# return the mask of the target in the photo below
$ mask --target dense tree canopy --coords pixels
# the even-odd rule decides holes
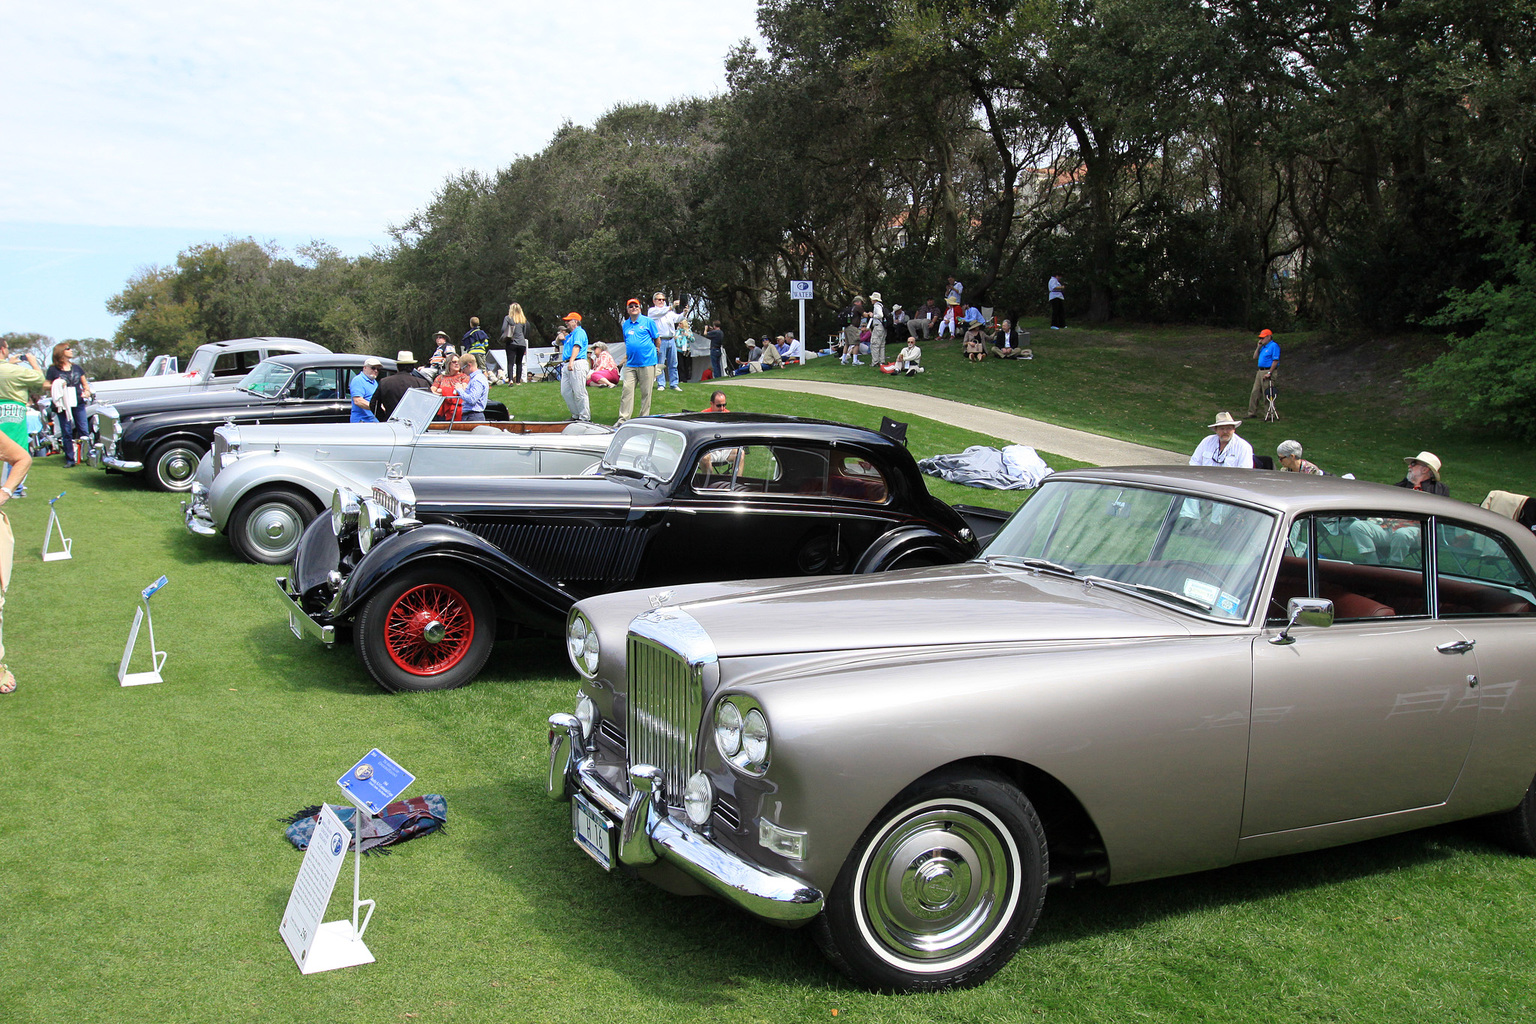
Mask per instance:
[[[497,172],[456,175],[372,257],[350,261],[316,244],[292,258],[249,240],[198,247],[135,277],[109,307],[128,316],[116,342],[179,355],[206,339],[244,334],[296,334],[344,349],[424,348],[435,329],[458,336],[474,314],[490,329],[517,300],[546,340],[560,314],[578,309],[596,336],[613,338],[624,299],[661,288],[725,323],[729,340],[789,326],[788,280],[814,280],[820,330],[857,294],[881,289],[888,304],[936,297],[950,272],[983,304],[1009,313],[1040,310],[1049,274],[1062,274],[1077,316],[1278,327],[1299,323],[1393,330],[1435,314],[1452,288],[1462,297],[1512,283],[1517,263],[1489,261],[1490,237],[1536,242],[1531,166],[1536,137],[1536,0],[899,0],[760,0],[761,53],[744,45],[728,58],[728,91],[718,97],[615,108],[590,127],[565,124],[539,154],[518,158]],[[1489,307],[1460,302],[1454,309],[1474,319]]]

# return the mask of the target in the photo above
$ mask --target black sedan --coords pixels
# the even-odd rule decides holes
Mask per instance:
[[[787,417],[690,414],[630,421],[615,434],[595,477],[490,479],[422,478],[379,480],[368,497],[337,491],[330,516],[316,518],[301,540],[291,576],[277,580],[292,631],[329,645],[354,632],[360,656],[373,678],[388,690],[445,689],[471,682],[486,662],[501,622],[559,633],[571,604],[582,597],[625,589],[754,577],[862,572],[962,561],[979,552],[978,534],[991,535],[1005,515],[968,509],[969,519],[928,493],[914,460],[903,446],[877,433],[846,425]]]

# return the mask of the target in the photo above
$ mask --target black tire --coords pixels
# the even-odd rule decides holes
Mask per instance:
[[[1532,782],[1519,805],[1509,811],[1489,817],[1488,823],[1494,838],[1515,852],[1527,856],[1536,856],[1536,781]]]
[[[268,489],[250,494],[243,498],[230,517],[227,530],[232,547],[245,561],[262,564],[286,564],[292,561],[300,538],[308,524],[319,514],[320,508],[313,498],[293,491]]]
[[[157,446],[152,452],[146,465],[146,471],[150,485],[157,490],[167,492],[184,492],[190,490],[198,465],[206,449],[191,441],[171,441]]]
[[[858,984],[883,991],[928,991],[977,985],[998,971],[1032,932],[1043,906],[1049,871],[1044,831],[1030,802],[1011,782],[991,772],[953,768],[940,770],[912,784],[887,805],[849,855],[814,926],[815,939],[832,962]]]
[[[496,622],[493,604],[485,588],[474,577],[461,571],[429,565],[407,569],[390,579],[368,598],[356,620],[355,643],[367,672],[384,688],[392,692],[453,689],[472,682],[487,660],[495,640]],[[447,632],[436,641],[430,640],[427,627],[436,620]]]

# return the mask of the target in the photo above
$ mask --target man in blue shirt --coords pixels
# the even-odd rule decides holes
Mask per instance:
[[[1259,404],[1263,397],[1266,389],[1276,385],[1280,355],[1280,346],[1274,339],[1271,330],[1265,329],[1260,331],[1254,354],[1257,362],[1257,368],[1249,402],[1249,410],[1247,414],[1250,418],[1259,415]]]
[[[475,355],[466,353],[461,359],[461,366],[464,372],[468,374],[469,381],[460,388],[458,395],[462,403],[462,421],[482,421],[486,419],[485,410],[488,399],[489,382]]]
[[[349,386],[349,393],[352,400],[351,423],[378,423],[371,410],[371,400],[378,386],[378,376],[382,363],[377,357],[367,357],[362,372],[353,377]]]
[[[622,372],[622,388],[619,417],[615,425],[621,425],[629,419],[632,411],[636,387],[642,394],[640,416],[649,416],[651,409],[651,397],[657,370],[659,333],[655,322],[641,313],[641,305],[638,299],[632,298],[626,302],[626,318],[620,322],[626,349],[626,362]]]
[[[581,325],[582,315],[573,311],[562,318],[568,331],[561,349],[561,392],[573,419],[580,421],[590,421],[590,407],[586,386],[590,371],[590,363],[588,357],[588,337]]]

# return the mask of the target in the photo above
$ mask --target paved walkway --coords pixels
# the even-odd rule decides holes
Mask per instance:
[[[889,388],[774,377],[767,374],[754,374],[715,382],[727,386],[742,386],[811,393],[919,416],[954,425],[1093,465],[1165,465],[1188,464],[1189,454],[1168,451],[928,395]]]

